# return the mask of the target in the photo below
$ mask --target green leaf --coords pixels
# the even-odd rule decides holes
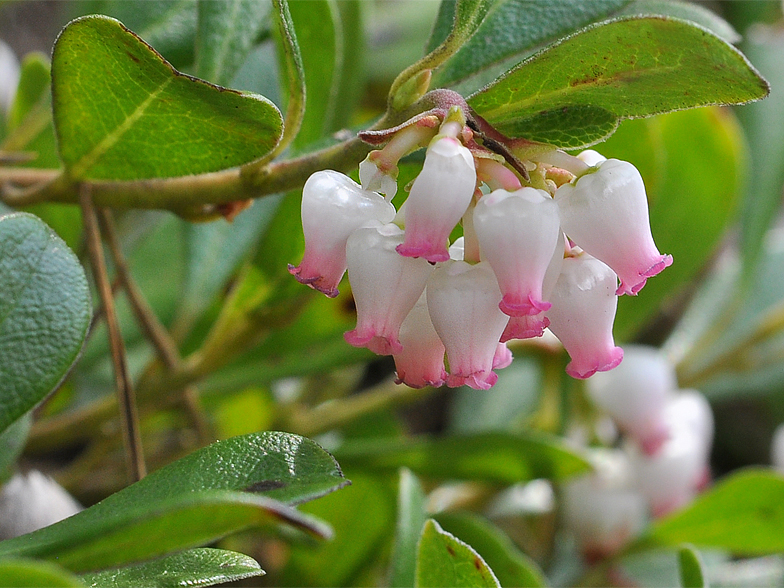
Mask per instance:
[[[657,522],[637,547],[643,548],[652,544],[678,546],[685,542],[701,547],[715,547],[728,550],[737,555],[747,555],[770,554],[784,551],[784,535],[781,531],[784,526],[784,478],[779,474],[765,469],[748,469],[732,474],[718,484],[714,488],[698,497],[689,507]]]
[[[29,413],[25,416],[17,420],[3,432],[0,435],[0,486],[13,475],[16,461],[24,449],[32,422],[32,417]]]
[[[413,586],[415,581],[417,544],[427,518],[425,512],[425,495],[420,482],[410,470],[403,468],[400,472],[397,506],[397,517],[396,530],[391,572],[390,586],[404,588]]]
[[[200,587],[235,581],[263,575],[264,572],[255,560],[243,554],[224,550],[202,548],[189,550],[146,563],[102,572],[84,574],[80,577],[88,586],[96,588],[135,588],[141,586],[149,588],[166,588],[178,586]]]
[[[43,586],[51,588],[77,588],[85,586],[80,579],[64,569],[50,562],[39,561],[19,558],[0,560],[0,587],[7,588],[39,588]]]
[[[699,554],[693,546],[685,545],[679,549],[678,556],[681,584],[682,588],[708,588],[708,584],[705,578],[704,567]]]
[[[201,78],[225,86],[231,82],[239,68],[250,53],[260,32],[265,25],[265,18],[270,8],[269,0],[200,0],[198,4],[198,41],[196,45],[195,74]]]
[[[22,62],[19,83],[13,104],[8,114],[8,134],[0,145],[0,150],[9,151],[22,151],[35,154],[35,158],[19,164],[26,167],[57,168],[61,166],[57,151],[51,112],[50,69],[48,58],[41,53],[34,52],[27,55]]]
[[[86,278],[78,259],[52,230],[34,216],[23,212],[0,217],[0,433],[33,408],[59,384],[79,354],[91,319],[91,300]]]
[[[316,498],[348,484],[334,459],[311,440],[285,433],[263,433],[238,437],[215,443],[163,468],[75,516],[30,534],[0,543],[0,556],[29,556],[53,559],[72,570],[81,571],[116,566],[210,543],[230,533],[253,526],[275,528],[282,523],[318,536],[329,536],[329,529],[322,523],[287,506]]]
[[[682,21],[660,17],[641,17],[606,22],[591,26],[541,51],[512,69],[492,84],[468,99],[469,105],[504,134],[565,148],[576,148],[592,144],[610,135],[621,119],[644,117],[665,112],[715,104],[740,104],[763,98],[768,94],[768,85],[736,49],[704,29]]]
[[[495,587],[501,586],[493,572],[478,553],[470,546],[442,529],[434,520],[430,519],[426,523],[419,542],[415,586],[419,588],[454,587],[468,588]]]
[[[353,465],[371,470],[396,470],[401,467],[406,467],[423,476],[448,479],[471,479],[510,484],[538,478],[559,480],[591,470],[588,463],[557,440],[545,435],[529,432],[516,434],[508,433],[485,433],[435,438],[424,437],[396,440],[364,440],[360,442],[346,442],[334,452],[344,465]]]
[[[338,12],[340,25],[337,40],[337,44],[342,47],[342,63],[338,71],[339,79],[335,84],[337,88],[337,94],[334,103],[330,132],[348,127],[354,123],[353,117],[360,101],[367,82],[365,78],[364,66],[367,58],[365,36],[356,33],[364,29],[363,16],[365,3],[361,0],[340,0],[335,2]]]
[[[643,120],[625,121],[608,141],[597,148],[603,155],[629,161],[639,168],[645,182],[650,204],[650,219],[654,239],[660,251],[673,255],[674,265],[649,281],[637,297],[620,297],[615,325],[615,334],[621,340],[629,340],[650,321],[668,300],[675,300],[712,258],[734,216],[746,173],[746,154],[742,133],[732,112],[715,107],[672,113]]]
[[[619,15],[657,15],[671,17],[697,24],[709,30],[728,43],[735,44],[741,40],[741,36],[729,23],[712,11],[698,4],[673,0],[636,0],[619,11]]]
[[[72,179],[134,180],[204,173],[241,165],[266,155],[275,147],[282,132],[280,112],[264,97],[225,89],[177,72],[148,45],[119,22],[108,17],[90,16],[72,21],[60,34],[53,53],[53,107],[61,157]]]
[[[192,223],[184,222],[184,231],[186,262],[186,273],[181,296],[178,306],[178,320],[190,324],[204,312],[237,269],[241,261],[245,258],[269,225],[280,202],[280,198],[274,196],[256,200],[248,210],[243,212],[232,223],[222,219],[209,223]]]
[[[272,153],[279,153],[288,146],[297,136],[302,125],[306,109],[306,79],[301,51],[298,43],[294,25],[287,0],[273,0],[274,8],[272,13],[277,25],[277,41],[279,58],[285,83],[283,87],[287,102],[284,131],[278,146]]]
[[[288,5],[299,45],[307,90],[304,115],[299,132],[294,142],[294,147],[301,148],[321,138],[332,129],[341,79],[340,74],[343,63],[343,52],[340,17],[336,0],[310,0],[306,2],[293,2]]]
[[[329,586],[340,587],[352,585],[352,580],[365,564],[378,562],[380,551],[386,546],[390,528],[394,523],[394,499],[386,484],[378,478],[352,473],[352,485],[344,490],[303,506],[301,510],[328,522],[335,530],[334,538],[328,542],[323,542],[316,546],[292,545],[289,563],[284,571],[282,585],[299,586]]]
[[[437,514],[435,518],[444,530],[466,541],[482,555],[484,559],[494,572],[502,586],[532,587],[540,588],[547,585],[544,574],[536,563],[519,549],[505,533],[484,518],[468,511],[444,512]]]
[[[738,115],[746,133],[751,155],[751,170],[741,217],[741,249],[745,265],[744,270],[745,278],[750,278],[761,254],[765,234],[780,209],[782,189],[784,185],[784,125],[779,124],[784,117],[784,61],[781,57],[784,51],[784,34],[770,31],[763,35],[750,35],[743,47],[752,61],[771,82],[771,95],[765,100],[738,110]]]
[[[94,13],[109,15],[124,23],[152,46],[166,59],[177,67],[182,67],[192,64],[194,59],[194,48],[197,26],[197,3],[192,0],[106,0],[98,3]]]
[[[533,48],[569,33],[598,19],[612,15],[622,6],[629,4],[630,0],[561,0],[557,2],[532,2],[525,0],[496,0],[473,37],[462,45],[459,51],[440,68],[433,81],[439,86],[452,85],[515,56],[523,56]],[[443,1],[430,46],[436,38],[444,36],[444,31],[450,20],[453,4]]]

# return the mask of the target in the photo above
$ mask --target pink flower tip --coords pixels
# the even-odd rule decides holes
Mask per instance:
[[[621,362],[623,358],[623,349],[617,346],[610,349],[606,356],[595,358],[595,361],[586,361],[581,357],[579,361],[574,359],[566,366],[565,370],[567,374],[576,379],[586,379],[598,372],[608,371],[618,366]]]
[[[450,257],[446,246],[433,246],[428,244],[422,245],[417,245],[402,243],[396,247],[396,251],[402,256],[407,257],[417,258],[421,257],[432,263],[448,261]]]
[[[447,374],[445,370],[442,370],[441,376],[439,378],[432,380],[425,378],[420,378],[416,380],[412,380],[405,372],[398,370],[396,373],[395,383],[399,385],[404,384],[411,388],[420,389],[428,386],[436,388],[441,387],[446,382]]]
[[[450,374],[447,378],[446,383],[450,388],[459,387],[464,385],[477,390],[489,390],[497,381],[498,377],[496,373],[492,371],[481,371],[466,375]]]
[[[288,272],[292,275],[301,283],[306,285],[324,294],[330,298],[338,297],[339,291],[336,285],[332,283],[323,275],[314,275],[306,276],[301,274],[303,270],[302,265],[298,266],[294,266],[293,264],[288,264]]]
[[[499,304],[499,309],[505,314],[511,317],[518,316],[532,316],[548,310],[552,307],[551,303],[537,300],[529,294],[526,301],[513,300],[514,297],[507,294],[503,298]]]
[[[661,255],[658,261],[646,270],[639,273],[640,281],[630,286],[630,285],[622,280],[619,287],[616,291],[616,295],[620,296],[625,294],[634,296],[647,284],[647,279],[658,274],[668,267],[672,265],[673,259],[671,255]]]
[[[543,336],[545,328],[549,327],[551,321],[545,316],[527,316],[523,317],[512,317],[509,321],[500,339],[501,344],[514,339],[525,339],[541,337]]]
[[[395,336],[389,336],[379,335],[374,332],[359,333],[358,328],[344,333],[344,339],[351,345],[357,347],[365,347],[378,355],[390,355],[402,353],[403,346]]]

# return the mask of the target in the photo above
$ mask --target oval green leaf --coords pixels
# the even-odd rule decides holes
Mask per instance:
[[[30,534],[0,543],[0,556],[28,556],[56,559],[71,570],[81,571],[116,566],[210,543],[230,533],[253,526],[275,528],[282,523],[318,536],[328,536],[331,532],[324,524],[287,506],[316,498],[348,484],[333,458],[312,441],[295,435],[280,433],[263,433],[242,436],[215,443],[163,468],[75,516]]]
[[[612,133],[620,120],[708,105],[742,104],[765,97],[769,90],[768,84],[736,49],[705,29],[683,21],[661,17],[641,17],[610,21],[591,26],[543,50],[520,64],[468,100],[471,107],[504,134],[565,148],[577,148],[595,143]]]
[[[556,439],[542,434],[526,433],[505,433],[497,432],[435,438],[425,437],[395,440],[364,440],[360,442],[347,442],[334,452],[342,463],[373,470],[396,470],[401,467],[406,467],[423,476],[446,479],[469,479],[511,484],[538,478],[545,478],[558,480],[589,471],[591,466],[581,457],[571,451]]]
[[[91,320],[91,300],[85,274],[77,258],[51,229],[31,214],[16,213],[0,217],[0,433],[34,407],[57,387],[79,354]]]
[[[478,553],[469,545],[443,530],[435,520],[430,519],[426,522],[419,542],[415,586],[419,588],[453,587],[470,588],[500,587],[501,585],[493,572]]]
[[[200,548],[186,551],[149,562],[103,572],[83,574],[80,579],[88,586],[96,588],[135,588],[142,586],[149,588],[167,588],[176,586],[203,587],[264,575],[264,571],[254,559],[243,554],[217,549]]]
[[[264,156],[275,147],[282,133],[282,118],[274,104],[261,96],[225,89],[178,72],[151,47],[116,20],[101,16],[89,16],[72,21],[61,33],[55,45],[52,66],[53,111],[60,155],[71,179],[133,180],[200,174],[241,165]]]
[[[779,553],[784,551],[784,535],[781,531],[784,526],[784,478],[773,470],[751,469],[732,474],[711,490],[697,498],[692,505],[656,523],[647,537],[642,539],[639,546],[662,545],[678,546],[685,542],[699,546],[725,549],[737,555],[755,555]]]

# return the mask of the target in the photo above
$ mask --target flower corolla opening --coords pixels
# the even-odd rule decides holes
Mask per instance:
[[[658,274],[672,263],[672,257],[659,252],[653,240],[650,227],[647,198],[643,181],[637,169],[630,163],[614,159],[609,159],[600,163],[595,171],[579,177],[575,183],[564,184],[556,191],[555,199],[559,207],[563,230],[579,247],[611,267],[621,281],[616,294],[637,294],[649,278]]]
[[[405,240],[396,250],[405,257],[421,257],[431,262],[441,262],[449,260],[448,245],[449,235],[467,209],[472,199],[476,182],[476,173],[473,158],[469,150],[456,139],[448,136],[439,136],[434,139],[427,151],[422,171],[414,181],[406,203],[406,223]]]
[[[403,231],[394,224],[378,225],[358,228],[348,238],[346,248],[349,279],[357,310],[357,328],[344,334],[346,341],[352,345],[367,348],[380,355],[388,355],[402,352],[403,348],[398,338],[400,327],[424,290],[433,266],[423,259],[406,258],[399,255],[394,249],[403,241]]]
[[[394,218],[396,208],[377,193],[364,190],[350,178],[336,171],[326,170],[315,173],[307,180],[303,189],[301,209],[305,246],[305,253],[299,266],[289,265],[289,271],[299,281],[331,297],[337,296],[339,283],[346,270],[346,244],[349,237],[355,230],[371,220],[389,224]]]

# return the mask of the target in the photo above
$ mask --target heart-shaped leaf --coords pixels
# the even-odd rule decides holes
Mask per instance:
[[[313,499],[348,484],[334,459],[314,442],[296,435],[269,432],[242,436],[215,443],[163,468],[84,511],[60,522],[35,532],[0,543],[0,556],[35,557],[54,559],[71,570],[82,571],[122,565],[210,543],[230,533],[253,526],[275,528],[282,523],[318,536],[328,536],[331,532],[325,524],[288,506]]]
[[[79,354],[91,319],[91,300],[85,274],[77,258],[51,229],[33,215],[21,212],[0,217],[0,433],[34,407],[57,386]]]
[[[84,574],[81,578],[88,586],[96,588],[135,588],[141,586],[149,588],[167,588],[175,586],[202,587],[263,575],[264,571],[254,559],[242,554],[225,550],[200,548],[190,550],[148,562],[132,566],[95,573]]]
[[[276,146],[282,131],[282,120],[278,109],[264,97],[222,88],[178,72],[153,49],[118,21],[105,16],[89,16],[74,20],[62,31],[55,45],[52,64],[53,110],[60,154],[70,178],[77,179],[135,180],[205,173],[241,165],[266,155]]]
[[[715,35],[696,25],[664,17],[641,17],[604,22],[587,28],[537,53],[470,98],[468,104],[504,134],[565,148],[577,148],[597,142],[611,134],[621,119],[643,117],[665,112],[715,104],[741,104],[766,97],[769,87],[740,52]]]

